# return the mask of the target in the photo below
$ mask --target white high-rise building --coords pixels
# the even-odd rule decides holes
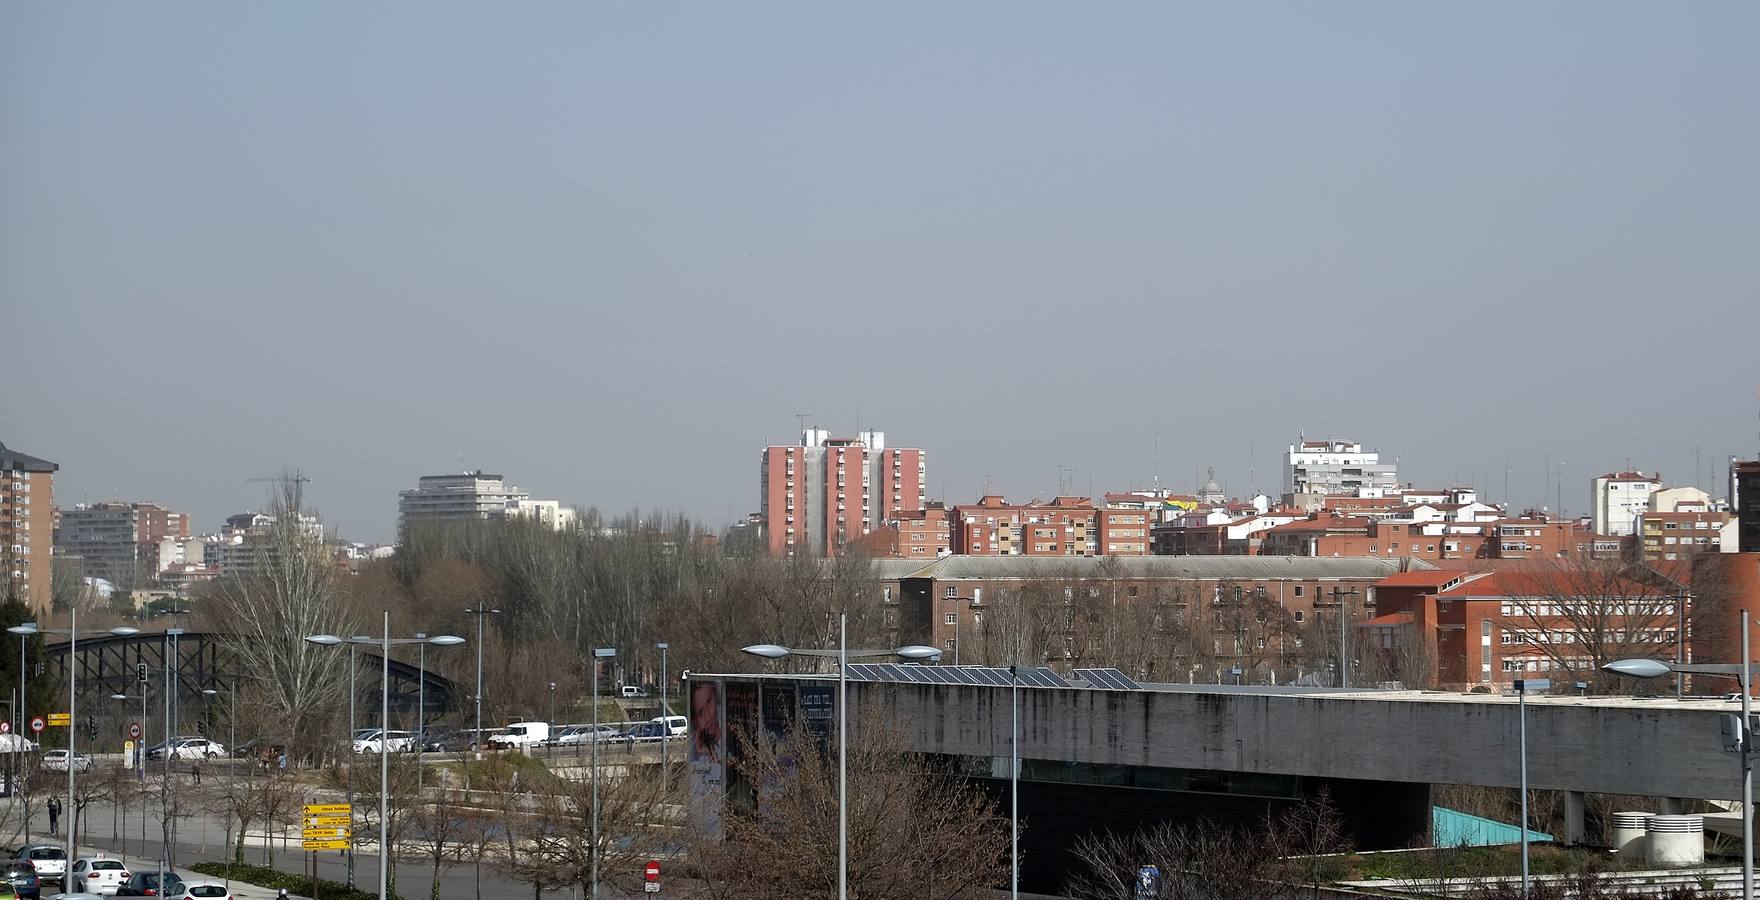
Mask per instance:
[[[1640,471],[1606,473],[1593,479],[1591,493],[1591,514],[1593,533],[1601,535],[1625,536],[1635,533],[1638,517],[1649,509],[1649,500],[1652,493],[1662,488],[1660,475],[1646,475]]]
[[[1290,445],[1285,457],[1284,493],[1378,497],[1399,487],[1397,468],[1394,464],[1381,464],[1377,450],[1365,451],[1359,442],[1339,440],[1301,441],[1298,445]]]

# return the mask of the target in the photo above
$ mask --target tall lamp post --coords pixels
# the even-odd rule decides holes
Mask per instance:
[[[490,608],[481,603],[475,608],[465,608],[465,612],[476,617],[476,666],[474,700],[475,708],[475,727],[471,743],[474,758],[481,760],[482,728],[483,675],[483,621],[485,616],[500,613],[500,609]],[[465,765],[466,781],[466,790],[469,791],[470,767]]]
[[[236,737],[236,683],[229,683],[227,690],[229,698],[229,735],[228,752],[236,753],[237,744]],[[228,776],[228,792],[236,798],[236,765],[230,765]],[[205,688],[201,691],[204,697],[212,698],[218,695],[220,691]],[[230,874],[231,866],[227,866],[226,887],[230,893]],[[231,819],[229,816],[227,831],[229,846],[231,846],[231,835],[230,831]]]
[[[590,897],[596,900],[599,886],[598,867],[600,849],[599,840],[599,806],[598,797],[599,747],[602,737],[599,731],[599,701],[598,674],[602,659],[616,658],[615,648],[594,648],[593,655],[591,683],[592,724],[591,797],[591,810]]]
[[[670,720],[670,711],[667,704],[667,690],[668,686],[667,661],[668,642],[659,642],[654,645],[661,653],[661,668],[659,682],[661,693],[661,740],[662,784],[666,785],[668,777],[668,760],[667,745],[672,736]]]
[[[839,643],[837,649],[800,649],[771,644],[752,645],[742,648],[743,652],[770,659],[778,659],[788,655],[836,659],[838,663],[838,715],[838,784],[839,848],[838,893],[839,900],[848,900],[847,753],[847,669],[850,658],[897,657],[910,660],[921,660],[939,657],[941,651],[933,647],[913,645],[887,650],[866,650],[850,651],[847,646],[847,614],[839,614]]]
[[[381,677],[381,729],[379,734],[381,779],[379,797],[379,856],[378,893],[380,900],[386,900],[388,881],[388,858],[391,851],[388,841],[389,779],[389,660],[391,647],[425,643],[438,646],[450,646],[465,643],[462,637],[445,635],[423,638],[392,638],[390,632],[390,617],[387,609],[383,614],[383,632],[380,638],[343,638],[335,635],[323,634],[306,636],[306,641],[323,646],[335,646],[343,644],[377,644],[380,649],[382,666]]]
[[[34,629],[24,630],[20,627],[11,627],[8,631],[17,634],[20,644],[18,701],[15,712],[13,732],[21,742],[21,752],[29,743],[25,736],[25,730],[27,698],[26,661],[28,638],[35,633]],[[30,824],[28,815],[21,815],[24,839],[27,843],[30,838]],[[24,790],[21,777],[15,785],[28,811],[28,796],[24,796]],[[14,762],[17,763],[18,758],[15,753]]]
[[[66,835],[66,860],[77,860],[74,843],[79,820],[78,808],[75,804],[75,774],[77,770],[75,747],[77,686],[79,661],[78,652],[78,607],[71,608],[71,620],[69,629],[44,628],[33,622],[27,622],[7,628],[9,632],[23,636],[35,634],[64,635],[69,638],[68,669],[69,722],[67,733],[67,809],[72,817]],[[127,636],[140,633],[138,628],[120,626],[104,632],[89,632],[93,636],[108,634],[114,636]]]
[[[1518,700],[1520,779],[1520,818],[1519,822],[1521,853],[1522,897],[1529,896],[1529,843],[1528,788],[1525,721],[1525,696],[1531,691],[1544,693],[1552,688],[1551,679],[1515,679],[1513,684]]]
[[[1731,664],[1671,664],[1662,660],[1643,658],[1617,660],[1603,666],[1602,670],[1637,678],[1652,678],[1670,674],[1700,674],[1735,678],[1741,687],[1740,758],[1742,793],[1743,855],[1742,872],[1743,900],[1754,900],[1753,812],[1753,776],[1752,755],[1755,749],[1751,731],[1751,685],[1749,611],[1743,608],[1740,612],[1742,662]]]
[[[1018,810],[1019,740],[1019,719],[1018,696],[1019,682],[1017,665],[1010,664],[1009,669],[1011,684],[1011,755],[1010,778],[1011,808],[1011,879],[1010,900],[1019,900]]]

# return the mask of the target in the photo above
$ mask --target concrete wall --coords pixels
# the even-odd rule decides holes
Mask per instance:
[[[1334,778],[1516,787],[1519,783],[1517,704],[1513,698],[1453,695],[1298,695],[1169,691],[1128,692],[1021,688],[1021,754],[1027,758]],[[1528,703],[1529,782],[1532,788],[1732,800],[1739,794],[1738,758],[1719,749],[1717,716],[1731,705],[1712,701],[1558,698]],[[915,748],[928,752],[1007,757],[1009,750],[1009,689],[968,686],[851,683],[852,703],[881,702]]]

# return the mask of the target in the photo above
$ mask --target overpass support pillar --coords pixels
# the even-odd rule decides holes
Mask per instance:
[[[1678,815],[1682,814],[1683,808],[1683,802],[1682,798],[1676,797],[1666,797],[1661,799],[1660,806],[1660,813],[1666,815]]]
[[[1566,791],[1564,796],[1562,844],[1573,846],[1582,844],[1585,840],[1585,815],[1586,797],[1583,791]]]

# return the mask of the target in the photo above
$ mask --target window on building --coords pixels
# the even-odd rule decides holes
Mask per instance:
[[[1294,621],[1299,624],[1305,621],[1305,615],[1303,611],[1298,610],[1293,613]]]
[[[953,613],[946,613],[944,616],[944,624],[951,626],[957,624],[957,614]]]
[[[1304,596],[1304,589],[1302,585],[1298,585],[1294,587],[1294,597],[1300,597]]]
[[[944,598],[955,599],[958,597],[957,586],[949,585],[944,588]]]

